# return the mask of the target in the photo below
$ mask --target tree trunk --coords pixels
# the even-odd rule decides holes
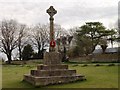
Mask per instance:
[[[38,53],[37,58],[40,59],[41,57],[41,46],[38,46]]]
[[[7,53],[8,63],[9,64],[11,64],[12,59],[11,58],[11,53],[10,51],[8,55]]]
[[[107,48],[107,45],[101,45],[101,47],[104,54]]]
[[[22,60],[22,55],[20,50],[20,55],[19,59]]]
[[[20,46],[19,49],[19,60],[22,60],[22,52]]]
[[[64,45],[63,56],[62,61],[66,61],[66,47]]]
[[[95,49],[99,42],[99,38],[96,43],[95,42],[95,46],[93,43],[91,53],[93,53]]]

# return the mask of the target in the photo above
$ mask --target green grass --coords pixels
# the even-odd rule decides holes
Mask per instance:
[[[82,65],[80,64],[69,64],[69,69],[76,69],[78,74],[82,74],[85,75],[87,80],[85,81],[80,81],[72,83],[66,84],[54,85],[43,87],[41,88],[118,88],[118,66],[108,66],[108,64],[105,64],[101,66],[96,66],[92,64],[87,65],[89,66],[82,67]],[[24,66],[18,65],[3,65],[2,72],[3,78],[2,76],[3,81],[2,79],[2,84],[3,88],[33,88],[35,87],[25,82],[22,82],[23,76],[24,74],[29,73],[30,73],[31,68],[32,69],[36,69],[36,67],[31,65]],[[38,87],[37,89],[39,89]]]
[[[0,63],[0,90],[2,87],[2,65]]]

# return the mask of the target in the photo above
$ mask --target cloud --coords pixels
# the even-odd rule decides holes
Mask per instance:
[[[118,15],[120,18],[120,12],[118,12],[118,7],[119,7],[120,10],[120,2],[118,6],[118,3],[119,0],[0,0],[0,21],[3,19],[15,19],[19,21],[20,23],[24,23],[28,25],[32,25],[39,23],[45,23],[43,24],[49,23],[49,16],[46,12],[50,5],[53,5],[56,10],[57,10],[57,14],[54,17],[54,22],[61,25],[65,28],[67,29],[75,26],[79,26],[89,21],[99,21],[103,23],[104,23],[104,25],[108,27],[112,26],[113,27],[112,25],[115,24],[115,27],[117,23],[116,22],[118,18]],[[0,57],[6,57],[4,55],[0,53]],[[120,23],[120,19],[118,22]]]
[[[37,0],[8,0],[0,0],[0,12],[2,12],[0,15],[0,20],[4,19],[4,18],[8,19],[13,18],[11,19],[15,19],[22,23],[25,23],[29,25],[35,24],[40,22],[41,23],[49,23],[49,16],[46,12],[46,9],[48,9],[50,5],[53,5],[58,12],[54,17],[55,17],[55,23],[57,23],[61,25],[66,28],[69,28],[73,26],[78,25],[84,22],[89,21],[100,21],[98,20],[102,21],[107,24],[107,23],[116,21],[118,14],[118,0],[91,0],[93,1],[89,0],[57,0],[51,1],[53,0],[43,0],[45,1]]]

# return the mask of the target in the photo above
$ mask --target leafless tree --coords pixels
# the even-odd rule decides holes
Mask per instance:
[[[80,27],[73,27],[72,29],[71,27],[68,31],[70,36],[74,36],[76,32],[79,28]]]
[[[62,27],[60,26],[62,25],[56,24],[54,26],[55,35],[55,39],[57,39],[61,37],[59,36],[64,36],[68,35],[68,31]]]
[[[1,33],[0,40],[0,51],[1,51],[6,54],[6,55],[8,59],[8,64],[10,64],[12,59],[12,51],[16,48],[18,47],[19,54],[19,58],[21,61],[21,55],[23,54],[21,54],[23,46],[25,45],[26,41],[25,37],[26,35],[25,33],[26,25],[21,24],[14,20],[3,20],[0,25],[0,35]]]
[[[60,26],[62,25],[56,24],[54,26],[55,31],[54,29],[55,33],[55,38],[57,46],[57,51],[60,52],[62,51],[60,50],[62,46],[63,47],[65,46],[60,42],[63,40],[60,40],[64,37],[68,36],[69,35],[67,30],[62,27]]]
[[[27,44],[27,38],[28,36],[26,30],[27,30],[26,25],[22,24],[19,24],[18,29],[19,29],[18,32],[18,46],[19,56],[19,60],[23,59],[22,58],[22,51],[23,47]]]
[[[65,29],[60,26],[61,25],[55,24],[55,35],[57,47],[58,52],[62,53],[61,54],[61,56],[63,61],[67,59],[66,51],[67,52],[68,51],[71,41],[73,37],[74,36],[70,36],[72,35],[68,32],[69,31]]]
[[[49,35],[48,26],[47,25],[43,25],[40,24],[36,25],[32,30],[32,34],[31,32],[32,36],[31,34],[31,40],[33,44],[37,49],[38,53],[37,51],[38,55],[38,59],[39,58],[43,57],[43,53],[44,49],[48,44],[49,40]]]
[[[8,64],[10,64],[12,59],[11,57],[12,55],[12,51],[17,47],[17,43],[18,39],[17,39],[15,34],[16,32],[17,26],[17,22],[13,20],[3,20],[1,23],[0,28],[1,38],[0,36],[1,44],[0,42],[1,47],[0,45],[0,50],[7,55],[8,60]]]

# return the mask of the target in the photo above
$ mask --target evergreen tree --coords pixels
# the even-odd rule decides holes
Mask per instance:
[[[105,28],[102,23],[98,22],[87,22],[86,24],[77,29],[76,36],[76,43],[79,48],[79,49],[81,53],[86,55],[90,54],[95,50],[96,46],[100,43],[101,39],[107,39],[108,36],[115,34],[113,30],[112,31]],[[105,44],[103,48],[103,45],[102,48],[106,49],[107,44],[106,46]]]
[[[29,44],[27,44],[24,48],[22,52],[22,58],[23,60],[27,60],[31,59],[34,53],[34,51],[31,45]]]

